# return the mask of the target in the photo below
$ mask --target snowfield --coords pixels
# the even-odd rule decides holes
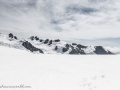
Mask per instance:
[[[22,50],[11,48],[0,46],[0,86],[4,85],[9,86],[14,86],[23,84],[23,85],[27,86],[31,86],[31,88],[0,88],[0,90],[120,90],[120,56],[118,55],[110,55],[112,56],[106,55],[98,55],[100,56],[94,55],[65,55],[45,54],[34,54],[24,50]]]

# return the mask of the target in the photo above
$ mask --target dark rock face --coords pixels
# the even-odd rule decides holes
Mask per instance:
[[[72,50],[69,54],[80,54],[84,55],[87,54],[83,51],[85,50],[81,50],[88,47],[78,44],[78,46],[76,43],[72,43],[72,45],[76,45],[77,47],[78,48],[73,48],[75,47],[71,46]]]
[[[112,52],[108,51],[108,52],[101,46],[96,46],[95,49],[94,53],[98,54],[102,54],[100,55],[105,54],[114,54]]]
[[[31,36],[30,39],[33,40],[39,40],[39,38],[37,36],[33,37],[35,36]]]
[[[35,35],[35,40],[39,40],[40,39],[36,36]]]
[[[62,50],[63,52],[67,52],[69,49],[70,47],[72,49],[70,53],[68,54],[85,54],[84,50],[81,50],[81,47],[80,50],[77,46],[77,48],[75,48],[69,44],[66,44],[64,48]]]
[[[18,40],[16,39],[18,38],[11,33],[9,34],[9,38],[14,39]]]
[[[80,51],[77,49],[72,49],[72,51],[68,54],[80,54]]]
[[[76,43],[72,43],[72,45],[78,45]]]
[[[63,48],[62,51],[64,52],[68,51],[69,48]]]
[[[78,48],[75,48],[72,46],[71,45],[72,51],[68,54],[80,54],[85,55],[87,53],[83,52],[85,51]]]
[[[66,44],[66,48],[69,48],[71,46],[68,44]]]
[[[49,39],[46,39],[44,43],[45,44],[47,44],[49,41]]]
[[[51,45],[52,44],[52,40],[50,40],[48,45]]]
[[[13,38],[13,34],[11,32],[9,35],[9,38]]]
[[[17,40],[17,37],[15,35],[14,38],[15,39]]]
[[[60,42],[60,40],[58,39],[56,39],[55,42]]]
[[[40,39],[39,41],[42,42],[44,40]]]
[[[85,55],[87,54],[83,51],[85,50],[80,50],[80,54]]]
[[[70,46],[69,44],[66,44],[64,48],[61,50],[64,52],[68,51]]]
[[[34,36],[31,36],[30,39],[33,40],[34,40]]]
[[[59,48],[56,46],[55,49],[56,50]]]
[[[81,50],[83,48],[87,48],[87,46],[85,46],[78,44],[77,47]]]
[[[42,50],[35,47],[30,43],[27,41],[25,41],[25,43],[24,41],[22,45],[27,49],[31,51],[31,52],[38,51],[41,53],[43,53],[43,51]]]

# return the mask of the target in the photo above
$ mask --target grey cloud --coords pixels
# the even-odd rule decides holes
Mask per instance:
[[[60,22],[60,21],[52,19],[51,22],[53,24],[59,24]]]
[[[89,2],[96,3],[103,3],[109,0],[88,0]]]
[[[95,13],[93,12],[99,11],[93,8],[85,7],[81,7],[81,13],[86,14]]]
[[[18,2],[14,0],[5,0],[3,1],[4,0],[0,1],[0,11],[2,11],[3,13],[3,9],[5,13],[5,11],[8,13],[12,14],[13,13],[17,14],[18,12],[20,15],[20,12],[25,12],[23,13],[28,12],[28,10],[36,8],[36,6],[37,0],[27,0],[27,2]]]
[[[75,5],[71,5],[67,7],[66,10],[67,13],[75,13],[86,14],[90,14],[98,11],[100,10],[90,7],[81,6]]]
[[[27,0],[27,5],[29,6],[36,7],[37,3],[37,0]]]

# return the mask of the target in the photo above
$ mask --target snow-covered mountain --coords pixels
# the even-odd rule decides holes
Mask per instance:
[[[25,39],[18,39],[17,36],[15,36],[11,33],[7,35],[0,34],[0,44],[1,46],[5,46],[19,49],[26,50],[30,52],[36,53],[49,54],[78,54],[82,55],[91,54],[116,54],[110,50],[108,49],[110,48],[105,48],[101,46],[86,46],[79,44],[74,43],[70,44],[67,43],[58,39],[54,40],[50,40],[48,39],[44,40],[39,38],[40,37],[34,36],[29,37],[31,38]]]

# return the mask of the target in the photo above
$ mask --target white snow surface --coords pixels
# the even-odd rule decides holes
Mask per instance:
[[[8,86],[12,86],[24,84],[26,86],[31,86],[31,88],[0,88],[0,90],[120,90],[120,56],[118,55],[111,55],[113,56],[105,55],[99,55],[101,56],[93,55],[82,55],[64,55],[44,54],[35,54],[22,50],[11,48],[0,46],[0,86],[3,85]]]
[[[120,47],[112,47],[114,48],[110,47],[105,47],[105,49],[109,50],[114,53],[116,54],[120,54]]]

